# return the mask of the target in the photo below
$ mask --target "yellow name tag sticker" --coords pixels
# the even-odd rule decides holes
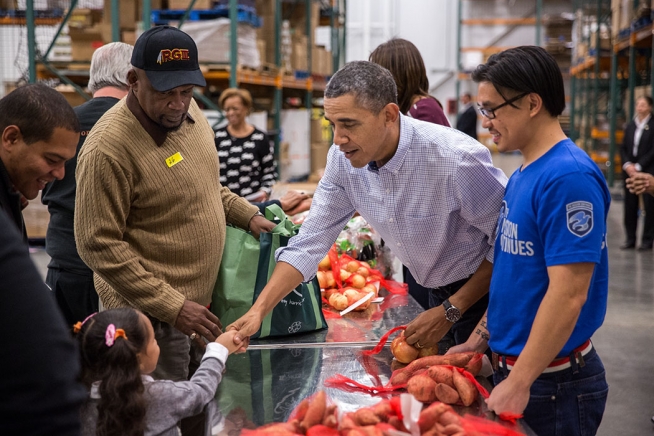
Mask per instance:
[[[173,155],[169,157],[166,159],[166,163],[169,168],[182,161],[184,159],[183,158],[180,152],[178,152]]]

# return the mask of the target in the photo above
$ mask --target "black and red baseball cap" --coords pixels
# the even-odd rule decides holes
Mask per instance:
[[[135,44],[131,60],[131,66],[144,70],[154,89],[160,92],[164,92],[180,86],[189,85],[206,86],[206,82],[199,67],[197,46],[192,38],[184,32],[176,28],[168,26],[157,26],[146,31],[139,37]]]

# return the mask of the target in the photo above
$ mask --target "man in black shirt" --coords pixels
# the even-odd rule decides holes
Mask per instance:
[[[93,273],[80,258],[75,244],[74,229],[74,213],[76,190],[75,172],[77,163],[77,156],[89,132],[99,119],[128,92],[127,73],[131,67],[130,63],[133,47],[127,44],[117,42],[102,46],[94,52],[91,62],[89,88],[94,98],[74,109],[80,121],[82,133],[79,139],[76,156],[65,164],[66,174],[64,178],[48,184],[43,192],[42,201],[49,208],[50,220],[46,236],[46,251],[51,258],[45,283],[54,291],[56,300],[69,326],[91,314],[98,311],[98,298],[93,282]]]
[[[470,136],[477,141],[477,113],[472,104],[470,93],[464,93],[461,99],[463,106],[460,112],[457,120],[456,129]]]
[[[77,382],[80,369],[79,356],[62,318],[31,260],[18,232],[5,213],[0,212],[0,293],[0,349],[3,357],[0,361],[0,435],[34,436],[38,435],[71,436],[80,434],[79,409],[86,395],[84,387]]]
[[[27,235],[21,211],[28,201],[37,197],[39,192],[50,181],[63,178],[65,161],[73,157],[80,130],[78,121],[72,108],[60,93],[42,84],[20,86],[0,100],[0,207],[14,224],[27,244]]]

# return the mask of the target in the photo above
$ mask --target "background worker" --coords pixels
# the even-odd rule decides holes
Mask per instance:
[[[636,115],[627,125],[621,150],[623,165],[624,179],[633,177],[638,173],[654,174],[654,119],[652,115],[652,98],[648,96],[640,96],[636,102]],[[639,196],[634,194],[625,186],[624,197],[624,222],[626,237],[625,243],[620,247],[624,249],[635,249],[639,206]],[[644,195],[643,200],[645,217],[639,250],[644,251],[651,250],[654,242],[654,198]]]
[[[77,155],[65,163],[65,176],[48,184],[43,191],[42,201],[48,208],[50,218],[46,235],[46,251],[50,257],[46,279],[46,284],[54,293],[58,305],[68,326],[72,325],[98,310],[98,297],[93,282],[93,272],[86,265],[79,256],[75,242],[73,222],[76,190],[75,174],[77,163]],[[130,59],[134,48],[130,45],[115,41],[98,48],[93,54],[90,67],[88,89],[94,95],[92,99],[74,109],[80,122],[82,131],[77,146],[78,155],[90,131],[101,116],[128,93],[127,73],[131,68]]]
[[[215,136],[215,142],[220,160],[220,183],[236,194],[254,202],[263,202],[269,198],[271,189],[277,178],[276,165],[274,157],[274,149],[266,133],[247,123],[246,118],[252,111],[252,97],[248,90],[236,88],[229,88],[220,93],[219,104],[224,112],[228,122],[226,126],[216,131]]]
[[[464,93],[461,99],[462,107],[459,112],[457,121],[456,128],[476,140],[477,140],[477,112],[472,103],[472,96],[468,93]]]

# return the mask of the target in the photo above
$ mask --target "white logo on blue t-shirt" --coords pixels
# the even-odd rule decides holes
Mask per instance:
[[[582,237],[588,234],[593,228],[594,221],[593,218],[593,207],[592,203],[584,201],[577,201],[566,204],[567,222],[567,226],[569,231],[576,236]]]

